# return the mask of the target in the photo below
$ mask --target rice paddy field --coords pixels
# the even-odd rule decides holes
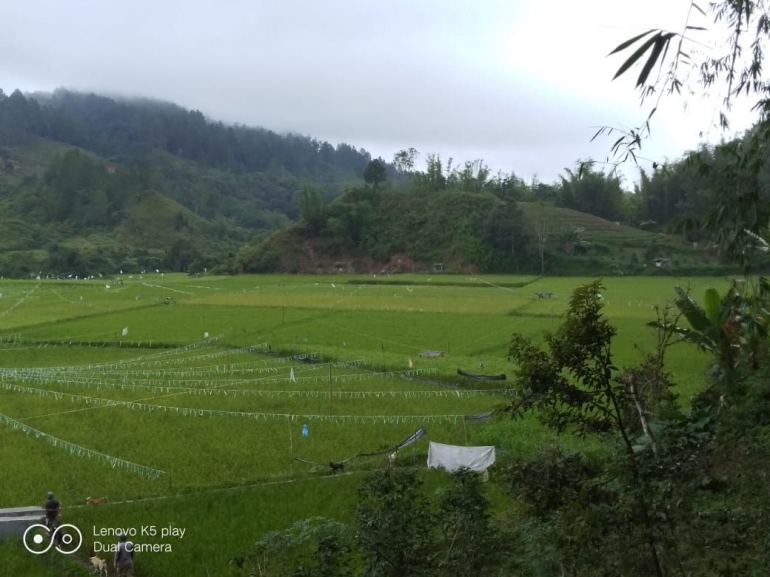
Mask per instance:
[[[487,414],[506,402],[512,382],[474,380],[456,375],[457,369],[487,375],[513,372],[505,351],[514,331],[539,339],[544,331],[556,328],[574,287],[594,279],[448,275],[195,277],[154,273],[117,279],[0,281],[0,508],[41,504],[47,491],[54,491],[63,506],[63,522],[76,524],[85,535],[80,558],[101,538],[93,534],[107,527],[156,527],[158,536],[137,536],[133,541],[169,545],[172,551],[137,553],[136,575],[228,575],[228,561],[269,530],[287,528],[295,520],[315,515],[347,519],[363,472],[388,465],[386,452],[424,426],[428,436],[399,452],[397,465],[425,467],[428,440],[461,445],[496,445],[499,462],[555,442],[597,452],[602,447],[570,438],[556,439],[533,418],[515,422]],[[670,301],[675,284],[691,288],[697,300],[708,287],[726,288],[729,280],[712,278],[622,277],[605,279],[605,312],[618,331],[614,348],[617,366],[631,365],[654,344],[654,334],[644,325],[655,317],[652,308]],[[702,386],[708,358],[690,346],[678,345],[671,350],[668,364],[681,398],[687,399]],[[25,551],[19,542],[0,543],[0,565],[19,567],[15,574],[56,575],[59,566]],[[345,474],[331,475],[327,463],[346,461]],[[160,536],[161,528],[185,529],[184,537]],[[106,504],[85,506],[86,498],[104,496]],[[429,482],[441,485],[443,474],[434,471]],[[537,292],[553,293],[552,298],[538,298]]]

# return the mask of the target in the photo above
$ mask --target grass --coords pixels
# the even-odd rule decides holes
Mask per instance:
[[[20,540],[10,540],[8,541],[0,541],[0,560],[2,560],[2,567],[3,575],[30,577],[86,577],[94,574],[85,568],[83,564],[57,553],[51,552],[38,556],[31,555],[23,546]]]
[[[505,402],[505,396],[473,390],[511,385],[474,381],[457,376],[456,369],[513,376],[505,354],[513,331],[540,339],[543,331],[555,329],[573,288],[592,279],[564,278],[439,276],[403,275],[384,279],[350,276],[191,277],[153,273],[112,279],[57,281],[0,281],[0,412],[58,439],[107,455],[105,459],[86,459],[9,428],[0,428],[3,464],[0,474],[0,507],[39,503],[46,491],[56,490],[68,520],[88,527],[172,523],[190,529],[171,554],[143,553],[137,575],[225,574],[227,562],[269,529],[284,529],[297,519],[314,515],[347,518],[361,472],[387,464],[384,456],[356,458],[348,463],[348,476],[329,479],[326,467],[291,460],[294,456],[316,463],[326,463],[393,446],[424,423],[431,439],[449,444],[496,444],[501,461],[556,443],[581,451],[603,451],[597,440],[557,439],[534,418],[466,423],[461,415],[478,414]],[[619,331],[613,348],[618,366],[633,364],[654,341],[645,323],[653,319],[652,309],[673,297],[673,284],[691,285],[697,300],[708,286],[727,287],[726,279],[606,278],[606,314]],[[686,399],[700,388],[709,358],[679,344],[668,361],[680,395]],[[155,481],[110,464],[109,456],[167,472]],[[402,463],[424,464],[427,448],[424,440],[404,452]],[[263,353],[268,350],[281,354],[317,353],[319,366]],[[410,361],[414,369],[429,371],[413,381],[377,373],[408,371]],[[96,509],[78,507],[87,497],[108,495],[110,505]],[[16,563],[28,563],[11,544],[1,546]],[[180,348],[203,339],[205,333],[222,337],[193,348]],[[420,357],[425,349],[445,352],[438,358]],[[322,364],[330,361],[363,361],[346,366]],[[538,290],[555,293],[552,299],[537,299]],[[302,424],[309,424],[310,436],[301,437]],[[51,574],[45,563],[39,563],[40,575]]]

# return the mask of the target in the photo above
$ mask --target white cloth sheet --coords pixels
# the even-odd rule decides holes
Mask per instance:
[[[467,447],[448,445],[434,442],[430,442],[429,446],[428,461],[427,463],[429,468],[444,468],[450,472],[465,467],[478,472],[483,472],[495,462],[496,458],[495,447],[491,446]]]

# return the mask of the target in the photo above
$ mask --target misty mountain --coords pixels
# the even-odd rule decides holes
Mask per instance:
[[[0,89],[0,147],[16,147],[31,143],[34,137],[46,138],[92,152],[118,165],[145,170],[156,170],[163,179],[164,192],[203,218],[223,216],[242,226],[258,229],[265,224],[254,218],[255,210],[280,212],[290,218],[297,217],[295,198],[301,180],[308,180],[321,187],[329,198],[336,196],[347,184],[360,181],[363,171],[372,158],[365,150],[343,143],[337,146],[305,136],[277,133],[264,129],[225,124],[208,119],[199,111],[187,110],[174,104],[144,99],[122,99],[60,90],[24,95],[17,91],[7,96]]]
[[[16,231],[0,249],[33,251],[22,258],[11,252],[0,263],[0,274],[22,274],[47,269],[85,269],[123,263],[125,267],[162,265],[183,270],[196,261],[199,269],[222,261],[255,233],[278,229],[299,216],[297,198],[303,183],[313,184],[329,201],[349,186],[361,183],[363,171],[373,158],[365,150],[343,143],[337,145],[296,134],[279,134],[270,130],[216,122],[195,111],[165,102],[83,94],[60,89],[50,93],[23,94],[17,90],[8,95],[0,89],[0,216],[6,229]],[[149,213],[155,217],[155,230],[139,224]],[[397,176],[393,167],[383,162],[389,175]],[[147,205],[156,207],[157,212],[147,211]],[[179,259],[179,251],[190,253]],[[170,258],[174,246],[177,258]]]
[[[524,182],[513,173],[493,175],[482,160],[459,164],[428,154],[425,172],[414,167],[415,149],[399,152],[397,168],[347,144],[333,145],[304,136],[217,122],[177,105],[145,99],[126,99],[58,90],[52,93],[0,93],[0,275],[107,272],[161,268],[193,272],[216,269],[222,272],[324,271],[344,261],[361,270],[378,270],[399,260],[409,269],[422,269],[429,263],[448,262],[457,270],[509,272],[570,272],[641,273],[654,257],[689,267],[711,266],[714,258],[680,239],[655,235],[670,229],[668,217],[658,220],[658,200],[684,197],[677,192],[679,180],[658,176],[644,180],[638,194],[624,193],[618,178],[584,164],[557,183]],[[695,207],[709,206],[700,186],[686,186],[687,197]],[[550,241],[537,243],[533,222],[547,223]],[[659,229],[644,233],[633,229],[641,222]]]
[[[305,136],[276,133],[270,130],[236,125],[228,125],[208,119],[199,111],[185,109],[174,104],[147,99],[123,99],[72,92],[60,89],[50,93],[35,93],[25,96],[16,91],[6,98],[0,90],[0,145],[18,145],[30,133],[87,149],[109,158],[140,155],[148,146],[206,166],[236,170],[259,171],[280,167],[298,176],[337,170],[359,177],[372,157],[365,150],[343,143],[337,146]]]

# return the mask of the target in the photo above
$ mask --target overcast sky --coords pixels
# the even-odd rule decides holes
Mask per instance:
[[[0,86],[5,90],[51,90],[58,87],[163,99],[200,110],[212,119],[301,133],[336,143],[344,141],[391,161],[395,151],[409,147],[462,161],[483,158],[491,168],[549,182],[581,158],[606,159],[611,139],[588,142],[599,125],[634,127],[644,118],[631,77],[610,81],[622,58],[606,56],[618,43],[650,27],[681,30],[690,0],[248,0],[133,0],[122,2],[79,0],[25,0],[4,5],[0,22]],[[644,156],[650,159],[675,158],[698,144],[699,134],[714,118],[713,102],[691,101],[685,113],[681,101],[671,100],[656,113],[652,142],[645,145]],[[750,116],[743,107],[734,111],[734,129],[748,129]],[[715,141],[721,134],[714,129],[703,136]]]

